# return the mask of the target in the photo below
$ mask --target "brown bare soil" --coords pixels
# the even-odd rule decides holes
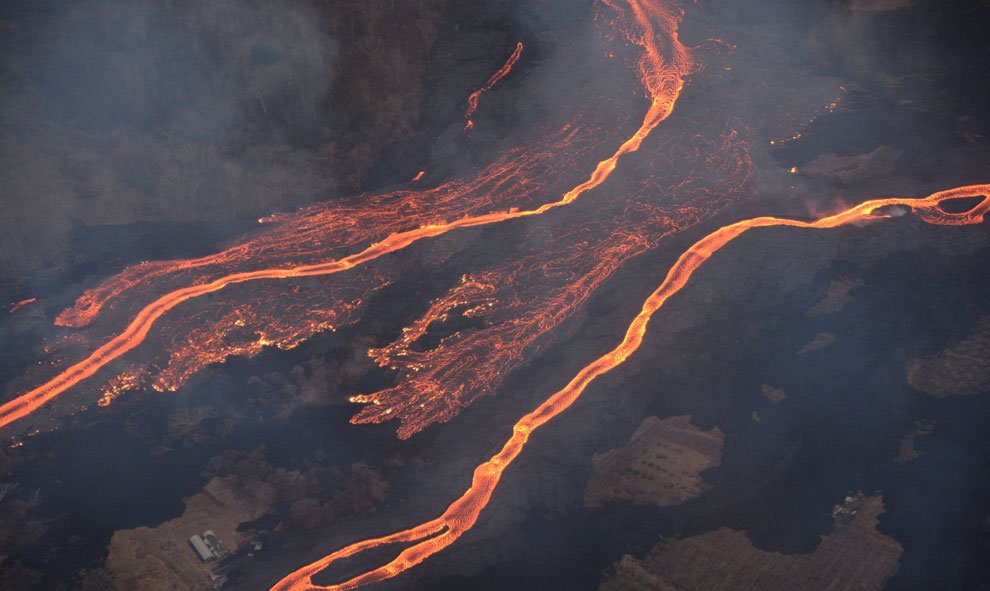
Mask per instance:
[[[656,417],[646,418],[625,446],[593,457],[595,472],[586,488],[585,501],[586,506],[598,506],[606,502],[620,501],[661,506],[677,505],[698,496],[708,488],[701,476],[702,471],[719,465],[724,435],[717,427],[705,432],[691,424],[689,415],[661,420]]]
[[[761,388],[761,393],[775,405],[778,404],[787,398],[786,393],[783,389],[764,384]]]
[[[921,455],[915,445],[917,438],[929,435],[933,432],[935,425],[935,421],[916,421],[913,430],[902,438],[898,454],[893,461],[899,464],[906,464],[916,459]]]
[[[798,354],[802,354],[826,348],[836,342],[836,336],[834,333],[826,331],[818,334],[810,341],[803,346],[798,352]]]
[[[806,314],[809,317],[815,317],[834,313],[839,311],[852,301],[852,292],[862,286],[862,281],[855,279],[846,277],[842,277],[830,283],[827,287],[825,293],[820,300],[810,308]]]
[[[942,352],[929,357],[912,359],[907,365],[907,380],[915,388],[938,398],[956,395],[969,395],[990,392],[990,315],[980,319],[973,331],[962,341],[948,346]]]
[[[879,590],[896,571],[903,549],[898,542],[876,531],[878,516],[884,511],[882,497],[878,494],[871,497],[855,496],[836,508],[834,530],[824,537],[816,550],[808,554],[787,555],[755,549],[745,532],[725,528],[682,540],[663,540],[642,560],[627,555],[618,563],[616,575],[600,586],[600,591],[790,591],[833,589]]]
[[[236,485],[233,478],[214,478],[198,493],[185,499],[186,509],[183,515],[153,528],[143,527],[115,532],[110,544],[106,566],[114,574],[115,588],[119,590],[167,591],[201,589],[209,588],[211,565],[202,562],[187,540],[191,536],[212,529],[228,549],[233,552],[246,534],[236,532],[239,524],[261,518],[269,509],[275,497],[274,486],[262,484],[249,488]]]

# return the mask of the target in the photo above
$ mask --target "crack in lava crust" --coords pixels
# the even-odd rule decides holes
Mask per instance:
[[[933,194],[923,199],[887,198],[868,201],[836,214],[809,221],[772,217],[756,217],[719,228],[692,245],[679,257],[657,289],[645,301],[639,314],[633,319],[620,343],[613,349],[580,370],[569,383],[516,423],[511,436],[492,458],[476,467],[470,488],[438,518],[392,535],[357,542],[293,572],[272,587],[270,591],[345,591],[388,579],[415,566],[450,545],[474,525],[481,512],[487,505],[504,471],[521,453],[531,433],[569,408],[595,379],[620,365],[637,350],[643,341],[650,319],[670,298],[684,287],[694,272],[717,251],[750,229],[782,226],[809,229],[827,229],[854,223],[905,215],[907,207],[926,222],[938,225],[965,225],[982,223],[990,207],[990,183],[957,188]],[[379,546],[406,542],[416,542],[388,563],[336,585],[323,586],[312,584],[312,577],[339,560]],[[982,196],[981,201],[965,213],[948,213],[939,206],[944,201]]]

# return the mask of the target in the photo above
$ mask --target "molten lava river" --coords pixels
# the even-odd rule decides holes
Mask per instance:
[[[402,440],[434,424],[450,421],[480,398],[494,395],[508,376],[561,336],[559,329],[626,262],[661,245],[668,238],[711,221],[747,196],[754,167],[750,157],[752,129],[734,120],[681,122],[695,128],[690,134],[663,134],[691,77],[703,69],[702,47],[686,47],[677,36],[683,10],[670,0],[601,0],[596,7],[599,32],[619,57],[611,65],[635,71],[637,112],[622,126],[595,114],[595,100],[565,124],[549,127],[470,174],[430,186],[426,170],[415,176],[416,187],[340,199],[261,219],[259,231],[214,254],[191,259],[144,262],[127,268],[85,292],[54,321],[66,334],[50,343],[51,373],[36,386],[13,395],[0,408],[0,425],[13,435],[46,428],[58,413],[77,412],[91,401],[105,406],[134,388],[175,391],[200,370],[233,357],[252,357],[269,348],[291,349],[315,334],[358,324],[371,299],[397,281],[406,264],[439,266],[462,252],[470,229],[495,225],[521,236],[516,246],[492,252],[439,297],[425,305],[393,341],[367,351],[375,363],[396,373],[395,384],[383,390],[351,394],[350,402],[361,406],[351,420],[356,424],[393,421]],[[272,590],[354,589],[397,576],[449,546],[473,526],[535,431],[568,409],[594,381],[622,364],[640,348],[652,319],[711,256],[751,229],[785,226],[798,231],[820,231],[853,224],[869,226],[907,213],[933,225],[981,224],[990,207],[990,184],[951,188],[922,198],[879,197],[812,219],[765,216],[744,219],[715,228],[683,250],[611,349],[579,370],[564,386],[517,420],[498,452],[475,468],[470,486],[435,518],[389,534],[357,541],[285,575]],[[480,132],[476,114],[485,109],[485,100],[525,69],[530,50],[518,41],[502,66],[467,98],[463,142]],[[314,577],[341,559],[394,543],[403,547],[391,560],[332,585],[314,584]],[[457,330],[435,343],[424,338],[432,326],[453,321],[471,322],[472,330]],[[961,214],[941,208],[943,201],[978,197],[976,205]],[[622,89],[623,102],[633,89]]]

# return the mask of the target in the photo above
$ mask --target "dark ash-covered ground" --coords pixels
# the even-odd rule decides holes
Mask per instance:
[[[466,252],[441,269],[416,268],[371,302],[364,322],[299,346],[213,367],[177,393],[139,392],[64,420],[60,428],[3,451],[0,482],[12,485],[0,501],[0,587],[7,589],[134,589],[126,561],[108,561],[113,533],[164,524],[183,515],[184,502],[217,477],[258,493],[270,506],[252,527],[264,533],[265,549],[241,563],[228,588],[263,589],[291,570],[355,539],[388,532],[435,516],[467,486],[473,466],[499,446],[514,421],[613,343],[682,248],[721,224],[763,213],[803,216],[885,194],[918,195],[987,179],[990,85],[985,76],[990,10],[981,2],[710,0],[688,5],[680,36],[702,50],[707,68],[690,79],[673,116],[656,134],[684,135],[708,119],[738,121],[749,133],[755,172],[744,203],[625,265],[560,332],[558,341],[453,421],[398,442],[392,425],[352,426],[346,395],[378,388],[394,379],[364,357],[416,315],[401,303],[428,301],[463,270],[456,265],[493,255],[488,245],[516,237],[521,227],[477,229]],[[662,537],[691,538],[722,527],[745,532],[755,548],[792,555],[811,553],[833,526],[831,512],[850,492],[881,493],[885,509],[876,528],[904,549],[887,589],[973,589],[990,584],[985,555],[990,539],[990,443],[982,427],[990,409],[990,384],[975,380],[964,395],[938,397],[911,386],[907,368],[971,338],[990,311],[987,227],[937,228],[909,217],[821,233],[776,228],[747,235],[713,258],[654,321],[644,348],[531,441],[475,527],[451,548],[380,589],[594,589],[617,580],[615,565],[625,555],[642,560]],[[207,254],[248,229],[259,215],[361,190],[387,189],[426,169],[431,184],[471,170],[522,139],[534,121],[565,121],[575,92],[605,92],[630,72],[599,88],[566,83],[559,74],[582,64],[583,36],[596,35],[590,2],[294,2],[282,9],[248,1],[158,4],[101,2],[12,2],[0,10],[3,209],[0,266],[4,302],[40,297],[0,323],[0,377],[10,384],[38,359],[54,315],[100,278],[140,260]],[[721,465],[701,473],[708,490],[680,505],[661,507],[616,502],[590,508],[584,502],[595,454],[623,446],[645,417],[688,416],[698,428],[725,433]],[[459,144],[464,99],[505,57],[518,39],[526,42],[526,60],[484,102],[471,148]],[[636,154],[620,163],[620,183],[655,164]],[[341,580],[362,566],[352,562],[330,573]],[[764,394],[764,385],[787,394],[776,403]],[[976,372],[990,361],[976,353]]]

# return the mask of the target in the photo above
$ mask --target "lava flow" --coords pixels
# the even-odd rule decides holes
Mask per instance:
[[[28,298],[11,304],[9,309],[9,313],[13,314],[20,309],[28,305],[37,301],[37,298]]]
[[[665,237],[700,223],[737,201],[750,176],[751,164],[747,144],[730,128],[707,140],[699,136],[674,142],[666,160],[656,159],[658,171],[651,170],[650,182],[624,195],[624,208],[616,213],[614,202],[603,204],[586,202],[577,207],[588,221],[579,225],[569,224],[560,230],[529,231],[526,246],[490,268],[473,271],[434,302],[391,343],[368,352],[377,363],[399,373],[395,385],[383,390],[352,396],[350,400],[367,406],[352,418],[352,423],[374,423],[399,420],[398,437],[406,438],[428,426],[450,420],[479,398],[495,393],[506,376],[558,337],[558,327],[571,318],[614,272],[632,258],[657,247]]]
[[[901,216],[909,210],[926,222],[939,225],[962,225],[982,223],[990,209],[990,184],[961,187],[933,194],[923,199],[889,198],[867,201],[836,214],[809,221],[772,217],[756,217],[722,227],[693,244],[675,262],[660,285],[647,299],[617,346],[580,370],[568,383],[514,425],[512,434],[497,454],[475,468],[471,486],[437,518],[406,530],[382,537],[356,542],[293,572],[272,587],[272,591],[346,591],[391,578],[409,569],[450,545],[474,525],[480,513],[487,505],[504,471],[521,453],[531,433],[569,408],[581,395],[592,381],[620,365],[641,346],[651,317],[671,298],[684,287],[694,272],[716,252],[750,229],[783,226],[801,228],[828,229],[852,223]],[[412,543],[393,560],[384,565],[335,585],[317,585],[312,582],[313,577],[337,561],[379,546],[398,543]],[[980,197],[975,206],[963,213],[949,213],[940,206],[946,200]]]
[[[495,206],[491,194],[505,195],[503,185],[515,183],[524,195],[532,194],[540,176],[522,173],[531,165],[540,166],[553,149],[534,155],[521,152],[521,163],[509,157],[497,162],[476,180],[451,183],[426,192],[396,192],[391,199],[370,197],[353,205],[349,211],[317,206],[313,215],[296,215],[271,232],[209,257],[180,261],[166,261],[137,265],[80,298],[76,305],[59,316],[57,323],[64,326],[82,326],[91,323],[108,301],[137,286],[171,273],[212,268],[216,274],[195,276],[190,284],[167,292],[137,310],[126,327],[82,360],[67,367],[49,381],[0,406],[0,428],[24,418],[142,343],[157,320],[180,304],[245,282],[325,276],[344,272],[400,250],[423,239],[437,237],[456,230],[540,215],[575,202],[582,194],[603,184],[615,169],[621,157],[638,150],[650,133],[670,115],[684,85],[684,77],[697,69],[689,51],[677,38],[680,11],[655,0],[630,0],[628,9],[613,0],[602,0],[617,13],[611,23],[625,39],[643,51],[637,63],[638,75],[651,101],[641,124],[610,156],[598,162],[590,176],[556,200],[528,209],[513,208],[476,213],[480,208]],[[338,253],[346,247],[362,245],[390,231],[385,237],[352,254],[309,262],[319,253]],[[322,324],[306,319],[298,330],[289,332],[285,342],[298,342],[301,335],[319,330]],[[205,356],[206,362],[222,361],[233,350],[226,347]],[[557,136],[565,143],[581,131],[566,127]],[[262,335],[248,351],[273,342]],[[249,270],[229,271],[233,261],[240,261]],[[509,168],[508,176],[498,176],[499,166]],[[487,189],[480,200],[465,199]],[[312,246],[312,251],[300,255],[300,247]],[[434,199],[441,207],[422,207]],[[166,388],[178,387],[175,382],[160,384]],[[264,266],[285,261],[289,266]],[[282,221],[279,216],[264,221]]]
[[[482,87],[471,93],[467,101],[467,107],[464,114],[466,123],[462,131],[467,134],[473,129],[474,125],[472,117],[477,109],[480,97],[484,93],[490,91],[495,85],[509,73],[520,57],[524,47],[523,42],[517,42],[516,46],[512,53],[507,60],[488,80]]]

